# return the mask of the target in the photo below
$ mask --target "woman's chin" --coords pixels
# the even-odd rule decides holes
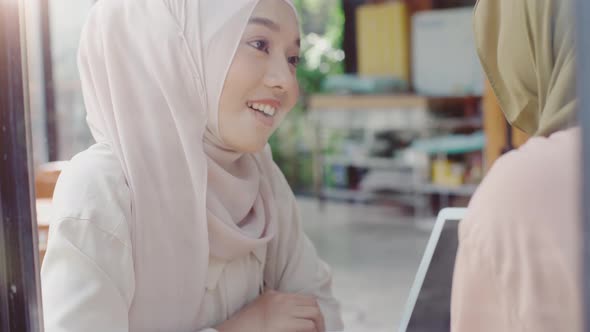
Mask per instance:
[[[260,138],[260,139],[244,141],[244,140],[232,142],[234,144],[230,144],[231,148],[235,151],[241,153],[258,153],[264,150],[268,142],[268,138]]]

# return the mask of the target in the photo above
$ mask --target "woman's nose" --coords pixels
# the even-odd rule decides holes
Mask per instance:
[[[268,67],[264,80],[264,84],[268,87],[272,89],[277,92],[284,93],[288,91],[291,85],[291,81],[295,79],[294,75],[289,67],[290,65],[284,57],[277,56],[272,58]]]

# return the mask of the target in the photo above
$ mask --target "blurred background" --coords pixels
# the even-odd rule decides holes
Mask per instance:
[[[320,254],[333,268],[335,293],[342,303],[347,331],[395,331],[437,212],[445,206],[465,207],[488,168],[500,154],[521,144],[528,138],[507,124],[487,83],[477,57],[472,32],[472,13],[475,0],[409,0],[401,1],[329,0],[295,0],[302,22],[302,61],[297,73],[303,90],[300,102],[271,140],[273,155],[298,197],[305,227]],[[26,22],[28,69],[41,255],[46,242],[53,187],[63,165],[73,156],[93,144],[86,120],[76,61],[77,46],[82,27],[94,0],[27,0]]]

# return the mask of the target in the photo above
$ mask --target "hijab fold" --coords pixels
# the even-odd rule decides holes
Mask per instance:
[[[529,134],[546,136],[575,125],[576,102],[574,29],[571,0],[479,0],[476,6],[474,21],[477,50],[485,71],[502,109],[510,123]]]

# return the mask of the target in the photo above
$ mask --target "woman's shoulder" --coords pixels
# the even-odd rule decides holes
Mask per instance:
[[[497,160],[484,179],[470,203],[463,227],[463,236],[479,232],[483,238],[490,238],[493,231],[503,230],[514,235],[519,230],[528,235],[536,231],[552,230],[558,227],[564,227],[563,223],[555,222],[574,218],[572,211],[577,211],[579,194],[580,164],[579,142],[580,136],[579,129],[575,128],[556,133],[548,138],[540,137],[533,138],[520,148],[506,154]]]
[[[115,234],[123,221],[131,216],[131,201],[130,192],[121,166],[112,149],[107,144],[96,144],[75,156],[67,165],[60,175],[54,193],[52,207],[53,211],[52,224],[67,219],[90,221],[93,225],[108,233]]]
[[[530,139],[521,147],[500,157],[490,170],[482,185],[493,188],[493,192],[499,191],[510,196],[516,195],[522,198],[521,194],[532,194],[536,188],[542,189],[552,188],[556,190],[566,190],[571,187],[573,178],[578,176],[581,161],[579,152],[580,144],[580,131],[577,127],[555,133],[549,137],[535,137]],[[550,198],[551,191],[542,190],[550,195],[543,195]]]

